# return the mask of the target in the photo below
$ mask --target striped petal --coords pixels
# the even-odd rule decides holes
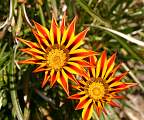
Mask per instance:
[[[45,60],[45,58],[40,54],[36,51],[32,51],[31,48],[27,48],[23,49],[20,49],[21,51],[31,55],[36,58],[41,60]]]
[[[105,74],[104,79],[106,79],[106,78],[112,71],[114,67],[115,63],[116,53],[114,54],[108,59],[107,66],[107,70]]]
[[[34,58],[30,58],[30,59],[18,61],[17,63],[20,64],[41,64],[41,60],[38,60]]]
[[[65,23],[66,13],[64,13],[61,23],[60,27],[61,35],[63,36],[65,29]]]
[[[112,107],[120,107],[120,104],[117,103],[111,100],[109,103]]]
[[[98,116],[100,116],[102,110],[103,110],[102,104],[99,100],[97,103],[96,110]]]
[[[17,40],[25,44],[31,48],[39,48],[39,45],[36,43],[29,41],[19,38],[16,38]]]
[[[56,80],[56,76],[58,73],[54,70],[52,68],[50,75],[51,75],[50,82],[50,84],[51,88],[55,83],[57,79]]]
[[[72,61],[70,62],[74,62],[84,67],[92,67],[94,66],[90,65],[91,64],[83,60],[74,60],[76,61]]]
[[[116,66],[112,71],[105,75],[104,79],[108,80],[106,82],[106,83],[110,82],[113,78],[112,79],[113,76],[120,67],[122,65],[120,64]]]
[[[69,89],[68,82],[68,78],[66,74],[62,68],[62,71],[60,73],[60,81],[59,82],[69,97]]]
[[[71,99],[80,99],[82,96],[83,98],[83,96],[85,93],[85,91],[81,91],[83,92],[80,92],[76,94],[72,95],[67,98]]]
[[[70,60],[75,60],[82,59],[86,57],[92,56],[98,54],[96,52],[89,50],[82,49],[78,49],[76,50],[75,50],[69,53],[70,57]]]
[[[75,78],[74,75],[73,75],[68,71],[65,69],[63,69],[66,74],[70,80],[77,84],[78,84],[78,82]]]
[[[115,82],[119,81],[125,77],[127,75],[128,71],[125,72],[117,76],[110,81],[107,82],[109,85]]]
[[[66,47],[67,48],[70,50],[74,50],[78,48],[78,46],[79,48],[82,43],[82,41],[85,37],[85,36],[89,29],[88,28],[78,34],[74,39],[71,39]]]
[[[107,65],[107,58],[106,51],[103,51],[101,56],[97,63],[96,72],[96,79],[98,77],[102,77],[102,79],[106,71]]]
[[[77,64],[73,62],[68,62],[66,66],[64,66],[64,69],[68,70],[66,71],[71,71],[71,73],[76,74],[78,74],[85,77],[88,77],[84,71],[84,69],[82,68]]]
[[[38,34],[42,36],[47,40],[49,44],[51,44],[50,40],[49,33],[48,29],[44,27],[38,23],[34,21],[33,21],[37,31],[38,31]]]
[[[50,73],[51,72],[47,71],[45,73],[44,79],[42,83],[42,88],[45,86],[48,81],[50,77]]]
[[[84,99],[80,100],[80,101],[76,107],[75,109],[78,110],[84,108],[85,108],[86,105],[91,103],[93,101],[86,96]]]
[[[46,39],[39,35],[36,31],[32,30],[32,31],[38,42],[43,51],[47,52],[46,51],[47,47],[49,47],[50,46]]]
[[[53,46],[55,44],[60,44],[60,34],[61,36],[60,31],[58,28],[58,27],[55,17],[53,16],[51,24],[50,35],[51,41]]]
[[[36,68],[33,72],[38,72],[47,71],[51,69],[47,67],[47,63],[43,63],[41,64],[40,65],[40,66]]]
[[[75,25],[77,18],[78,17],[75,17],[69,26],[66,32],[64,33],[62,38],[61,45],[65,45],[66,46],[71,38],[74,36],[75,30]]]
[[[93,112],[93,104],[92,103],[90,104],[86,107],[84,108],[82,112],[82,116],[83,120],[90,120],[91,117]]]

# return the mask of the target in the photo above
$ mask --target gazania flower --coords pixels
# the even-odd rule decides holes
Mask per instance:
[[[94,109],[95,110],[96,110],[99,116],[102,110],[105,114],[106,113],[106,109],[105,111],[104,106],[106,104],[112,105],[110,106],[115,106],[119,107],[119,104],[114,101],[113,99],[119,99],[123,97],[116,94],[136,84],[132,83],[128,83],[122,82],[120,80],[128,73],[127,71],[116,76],[115,75],[116,72],[120,66],[120,64],[116,66],[115,67],[115,62],[116,54],[113,54],[108,60],[107,58],[106,51],[104,51],[101,56],[99,60],[98,60],[93,56],[90,57],[90,63],[95,65],[95,67],[88,68],[87,77],[84,76],[79,82],[80,82],[80,84],[76,86],[73,87],[77,89],[81,92],[68,97],[71,99],[79,99],[80,101],[76,107],[76,110],[81,109],[83,109],[82,114],[82,116],[83,120],[89,120],[91,117]]]
[[[68,81],[68,79],[72,80],[76,82],[75,78],[73,74],[85,75],[84,74],[82,66],[90,66],[87,62],[82,59],[84,58],[95,54],[95,52],[86,50],[87,49],[82,49],[79,47],[83,44],[83,40],[88,30],[89,29],[86,29],[75,36],[75,25],[77,17],[75,17],[66,30],[65,23],[65,14],[61,22],[60,28],[58,25],[54,17],[52,19],[50,31],[46,28],[40,25],[39,23],[35,22],[34,23],[36,30],[33,29],[32,31],[34,35],[37,40],[37,42],[33,42],[26,40],[18,38],[17,39],[28,46],[29,47],[20,50],[24,52],[31,55],[33,57],[32,58],[25,60],[19,61],[19,63],[24,64],[35,64],[40,65],[33,71],[36,72],[45,72],[44,81],[43,79],[42,87],[44,87],[48,81],[49,83],[50,81],[50,85],[53,86],[57,80],[66,92],[68,94],[69,94]]]

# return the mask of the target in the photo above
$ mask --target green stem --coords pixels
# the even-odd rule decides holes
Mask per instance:
[[[38,4],[40,16],[41,21],[43,26],[46,26],[46,24],[43,12],[42,8],[40,4]]]
[[[14,71],[14,63],[15,53],[12,49],[12,55],[11,53],[12,57],[11,65],[10,74],[11,72],[10,81],[10,93],[13,106],[16,113],[16,115],[18,119],[19,120],[23,120],[23,116],[21,108],[19,102],[17,94],[16,86],[15,86]]]
[[[88,14],[94,18],[97,22],[98,23],[107,27],[111,27],[111,25],[104,20],[103,19],[103,18],[99,16],[101,15],[98,15],[90,8],[89,7],[87,4],[87,3],[84,2],[84,0],[77,0],[77,2]]]
[[[116,35],[115,34],[108,31],[105,31],[105,32],[117,40],[123,47],[124,48],[131,54],[133,58],[139,60],[144,63],[143,57],[142,59],[140,56],[136,54],[134,50],[129,46],[128,45],[123,39],[124,38],[121,38]],[[88,26],[96,28],[99,28],[103,30],[107,30],[102,27],[103,26],[92,25],[88,25]]]

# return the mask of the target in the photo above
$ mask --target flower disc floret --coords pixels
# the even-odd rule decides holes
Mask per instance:
[[[91,98],[95,100],[103,99],[101,98],[104,97],[105,92],[105,88],[103,84],[99,82],[93,82],[89,85],[88,86],[87,90],[88,88],[88,94],[90,97]]]
[[[48,53],[47,57],[47,61],[48,65],[51,69],[59,70],[60,69],[65,65],[67,57],[66,53],[62,50],[58,49],[53,49]]]

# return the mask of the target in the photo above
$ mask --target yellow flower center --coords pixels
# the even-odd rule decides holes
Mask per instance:
[[[105,88],[103,84],[99,82],[93,82],[89,85],[88,89],[88,93],[90,97],[96,100],[98,100],[102,98],[103,97],[104,97],[105,92]]]
[[[64,65],[66,62],[67,57],[66,53],[62,50],[58,49],[52,49],[48,54],[47,56],[47,60],[48,66],[52,68],[53,69],[57,69],[55,70],[60,69],[64,66]]]

